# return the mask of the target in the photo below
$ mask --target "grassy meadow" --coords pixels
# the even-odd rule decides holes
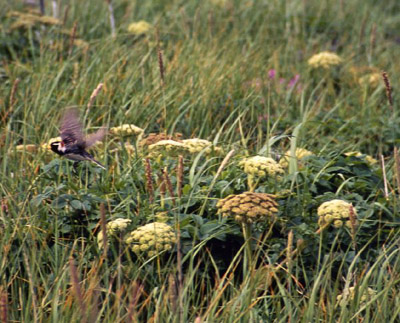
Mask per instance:
[[[400,119],[397,93],[400,71],[400,1],[269,0],[139,1],[126,0],[44,1],[44,8],[21,1],[1,0],[0,17],[0,322],[400,322],[400,154]],[[60,119],[67,107],[77,107],[88,134],[106,125],[110,131],[105,140],[89,150],[107,169],[85,161],[74,168],[72,162],[51,152],[48,145],[59,136]]]

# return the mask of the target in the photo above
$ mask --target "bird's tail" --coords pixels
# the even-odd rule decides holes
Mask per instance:
[[[106,167],[98,161],[93,158],[90,158],[90,161],[96,164],[103,169],[106,169]]]

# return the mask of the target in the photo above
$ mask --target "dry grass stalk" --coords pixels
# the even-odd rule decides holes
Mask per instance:
[[[388,186],[386,174],[385,168],[385,164],[383,155],[380,155],[381,160],[381,164],[383,176],[384,186],[384,194],[385,198],[388,198],[389,194],[388,193]]]
[[[64,11],[63,21],[62,24],[65,25],[67,21],[69,13],[69,7],[70,9],[69,5],[67,5]]]
[[[88,109],[93,105],[94,101],[100,92],[103,87],[104,84],[103,83],[99,83],[96,88],[92,93],[89,100],[87,107]]]
[[[138,322],[137,318],[137,314],[136,307],[140,298],[142,295],[144,291],[144,287],[142,283],[137,281],[138,280],[134,280],[132,284],[131,291],[131,298],[128,309],[128,322]]]
[[[399,196],[400,194],[400,160],[398,151],[397,147],[394,148],[394,152],[395,170],[395,176],[397,184],[397,189]]]
[[[116,34],[115,21],[114,13],[112,4],[111,0],[106,0],[107,4],[108,4],[108,8],[109,14],[111,31],[112,37],[115,37]]]
[[[150,162],[149,158],[147,158],[144,160],[145,166],[146,186],[147,191],[148,191],[150,205],[151,204],[154,202],[154,192],[152,176],[152,171]]]
[[[178,296],[176,279],[175,278],[173,274],[171,272],[168,277],[168,296],[169,302],[174,313],[176,312],[177,304],[177,300]]]
[[[291,230],[288,235],[288,240],[286,252],[287,256],[286,255],[287,261],[287,266],[289,270],[289,273],[292,266],[292,254],[293,242],[294,234],[293,236],[293,231]]]
[[[181,155],[179,155],[177,170],[177,192],[178,198],[181,198],[182,194],[183,176],[184,167],[183,160],[183,156]]]
[[[353,245],[354,251],[356,248],[356,237],[357,219],[354,210],[353,206],[351,205],[350,204],[349,211],[349,216],[351,227],[351,234]]]
[[[100,206],[100,223],[101,231],[103,235],[103,256],[105,260],[107,256],[107,251],[108,241],[106,225],[106,213],[104,203],[101,203]]]
[[[13,110],[16,100],[16,94],[19,82],[21,81],[18,78],[14,80],[13,85],[11,89],[9,101],[9,107],[7,111],[8,112],[5,112],[2,118],[2,123],[6,123],[5,122],[8,116]]]
[[[3,287],[1,285],[0,290],[0,322],[8,322],[8,299],[7,290]]]
[[[179,308],[179,320],[180,322],[183,314],[183,299],[182,295],[183,289],[183,280],[182,259],[181,242],[180,238],[181,234],[180,233],[180,225],[178,221],[176,227],[176,232],[177,238],[176,236],[177,246],[177,260],[178,280],[178,288]]]
[[[215,180],[219,177],[223,170],[224,169],[235,152],[235,151],[233,148],[225,157],[222,162],[219,168],[218,169],[216,174],[214,178]]]
[[[386,90],[386,94],[389,104],[390,107],[393,111],[393,105],[392,90],[388,76],[386,72],[382,72],[382,76],[385,86]]]
[[[75,295],[77,299],[79,307],[81,314],[81,322],[86,322],[86,318],[87,308],[86,304],[84,301],[81,289],[80,287],[77,269],[74,263],[75,261],[72,255],[69,259],[69,265],[70,269],[71,281]]]
[[[163,60],[163,56],[160,45],[159,33],[157,29],[156,33],[157,45],[157,49],[159,68],[161,81],[161,85],[164,86],[165,83],[164,64]]]
[[[24,262],[25,264],[25,269],[26,269],[29,281],[29,287],[32,297],[32,302],[34,317],[34,321],[35,323],[39,321],[38,317],[37,297],[36,295],[34,286],[35,286],[33,279],[32,272],[31,274],[30,266],[27,254],[26,254],[25,250],[22,250]]]
[[[173,205],[175,206],[175,198],[171,181],[170,180],[170,176],[169,178],[167,167],[165,167],[163,171],[164,182],[165,182],[168,192],[172,200]]]
[[[72,53],[74,44],[76,36],[77,27],[77,23],[75,20],[73,27],[71,31],[70,38],[68,54],[69,57]]]

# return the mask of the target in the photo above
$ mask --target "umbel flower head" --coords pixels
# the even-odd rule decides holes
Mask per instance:
[[[336,54],[328,51],[325,51],[314,55],[308,60],[308,64],[313,68],[319,68],[328,69],[332,67],[336,66],[342,63],[342,59]]]
[[[336,199],[334,200],[328,201],[321,204],[318,208],[317,212],[319,217],[318,224],[322,227],[332,223],[334,227],[339,228],[345,225],[350,228],[352,227],[352,222],[351,216],[353,215],[355,219],[357,215],[355,208],[351,205],[353,204],[347,202],[343,200]],[[354,225],[358,224],[354,218]]]
[[[108,236],[109,240],[106,242],[109,244],[111,240],[116,238],[126,233],[126,230],[131,223],[132,221],[128,219],[121,218],[117,218],[117,219],[111,221],[106,224],[106,232]],[[97,242],[100,249],[104,246],[104,238],[103,231],[100,231],[97,236]]]
[[[189,153],[194,154],[200,153],[201,151],[205,150],[205,153],[208,154],[212,152],[213,150],[218,153],[222,151],[223,150],[219,147],[213,147],[213,143],[209,141],[204,139],[196,138],[192,138],[194,139],[188,139],[182,140],[182,142],[186,148]]]
[[[186,146],[182,143],[177,141],[171,140],[161,140],[149,146],[148,149],[150,153],[150,157],[154,157],[165,156],[175,157],[186,152]]]
[[[134,35],[141,35],[146,33],[152,29],[152,25],[147,22],[143,20],[140,21],[131,23],[127,28],[128,32]]]
[[[33,144],[28,144],[26,145],[18,145],[15,147],[15,151],[21,152],[24,151],[32,153],[37,152],[38,148],[39,147]]]
[[[211,151],[212,144],[210,141],[202,139],[196,138],[192,138],[194,139],[186,139],[181,141],[190,153],[198,153],[205,149],[206,153],[210,153]]]
[[[278,205],[275,199],[275,195],[264,193],[245,192],[237,195],[230,195],[225,198],[220,200],[217,204],[218,212],[224,216],[233,216],[236,221],[243,223],[249,223],[249,224],[264,220],[269,220],[274,219],[278,211]]]
[[[354,151],[350,152],[347,152],[343,154],[346,156],[351,156],[359,158],[365,158],[365,160],[368,164],[373,165],[377,164],[379,162],[376,159],[369,155],[365,155],[358,151]]]
[[[171,226],[165,223],[157,222],[153,222],[138,228],[127,236],[125,242],[131,246],[132,251],[139,255],[150,257],[154,256],[162,252],[171,250],[176,242],[175,232]]]
[[[362,86],[368,86],[372,88],[377,88],[382,81],[382,77],[381,73],[375,72],[376,73],[371,73],[363,76],[358,79],[359,84]]]
[[[342,306],[343,306],[354,300],[356,296],[356,287],[354,286],[347,289],[345,289],[341,294],[337,296],[337,302]],[[360,305],[362,305],[366,303],[370,300],[376,295],[376,291],[369,287],[362,291],[362,293],[360,296]],[[359,288],[358,293],[361,293],[361,288]]]
[[[151,133],[147,135],[147,137],[140,141],[139,145],[143,147],[146,146],[148,146],[163,140],[172,140],[180,142],[182,142],[181,140],[182,134],[180,133],[175,133],[171,135],[169,135],[165,133]]]
[[[278,179],[282,179],[280,175],[284,174],[284,170],[276,161],[271,158],[262,156],[254,156],[252,157],[246,158],[240,161],[239,165],[243,167],[245,173],[252,176],[256,178],[273,177]]]
[[[302,148],[297,148],[295,152],[295,157],[298,163],[305,157],[313,155],[314,154],[310,151],[306,149]],[[289,162],[291,157],[291,151],[289,150],[285,152],[283,157],[280,159],[279,163],[283,168],[287,168],[289,166]]]
[[[132,124],[124,124],[119,126],[110,128],[109,132],[114,135],[126,136],[135,135],[140,135],[144,133],[144,130]]]

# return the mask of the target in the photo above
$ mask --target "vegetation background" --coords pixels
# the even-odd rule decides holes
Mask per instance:
[[[398,146],[400,135],[397,96],[400,48],[400,1],[271,0],[137,1],[126,0],[44,1],[44,8],[32,1],[1,1],[0,54],[0,196],[0,316],[2,321],[64,322],[80,320],[84,322],[276,322],[395,322],[400,320],[399,196],[400,182]],[[280,180],[272,176],[256,181],[255,192],[275,194],[278,205],[276,218],[266,219],[245,230],[232,218],[218,214],[217,201],[230,195],[252,190],[239,162],[245,157],[259,155],[279,159],[300,147],[314,152],[301,163],[292,161]],[[58,135],[59,119],[67,106],[79,106],[86,129],[133,124],[145,130],[143,135],[112,134],[92,153],[107,166],[106,172],[86,162],[76,167],[48,151],[45,144]],[[116,237],[106,224],[118,218],[129,219],[129,232],[154,221],[168,223],[174,231],[173,248],[147,258],[134,252],[121,233]],[[174,139],[199,138],[210,140],[217,149],[209,154],[204,150],[181,157],[164,155],[146,161],[147,153],[141,142],[151,133]],[[353,204],[357,217],[357,226],[320,228],[317,211],[321,203],[339,198]],[[324,51],[335,52],[342,62],[325,70],[308,65],[309,57]],[[99,242],[98,234],[108,232],[109,236]],[[389,84],[379,76],[386,71]],[[362,152],[358,156],[344,154],[355,151]]]

